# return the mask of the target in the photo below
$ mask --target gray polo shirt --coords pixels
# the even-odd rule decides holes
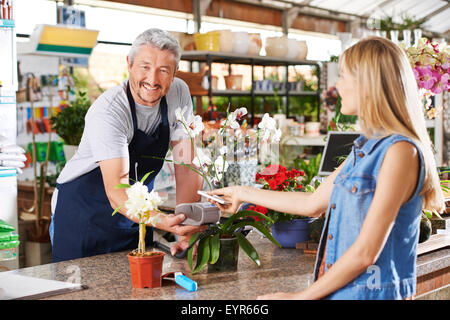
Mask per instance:
[[[111,88],[104,92],[90,107],[85,118],[85,126],[80,145],[75,155],[68,161],[57,180],[58,183],[67,183],[99,166],[99,161],[117,158],[128,158],[128,144],[132,141],[134,129],[131,112],[126,93],[127,80],[122,85]],[[175,113],[176,108],[189,107],[184,115],[185,118],[193,116],[192,102],[188,87],[182,79],[175,78],[166,96],[168,108],[168,117],[170,128],[170,140],[174,141],[188,138],[182,125],[176,120]],[[153,107],[144,106],[136,103],[136,110],[138,129],[148,134],[152,132],[160,122],[161,116],[159,103]]]

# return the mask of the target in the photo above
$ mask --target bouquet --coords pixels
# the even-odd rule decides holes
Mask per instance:
[[[331,86],[325,93],[324,96],[324,100],[325,104],[330,111],[335,111],[338,100],[339,95],[337,90],[335,86]]]
[[[404,48],[408,57],[416,79],[421,97],[423,98],[425,111],[429,119],[432,119],[438,115],[438,110],[432,105],[431,96],[450,90],[450,50],[449,46],[440,47],[439,44],[431,42],[431,41],[425,38],[420,38],[416,46],[412,46],[408,48]]]

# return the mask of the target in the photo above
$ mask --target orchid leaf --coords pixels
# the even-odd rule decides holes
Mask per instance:
[[[237,237],[240,248],[242,248],[245,253],[254,261],[256,265],[260,266],[261,264],[261,260],[260,262],[259,256],[256,250],[253,246],[246,238],[246,237],[239,232],[233,234]]]
[[[146,173],[142,179],[139,181],[142,183],[144,183],[150,174],[154,172],[153,171],[149,171],[151,172]]]
[[[116,212],[118,212],[123,206],[124,208],[124,204],[121,205],[113,211],[112,216],[114,216]]]
[[[234,225],[233,226],[234,230],[236,230],[242,227],[249,226],[255,227],[258,230],[266,236],[270,241],[276,245],[281,248],[281,246],[278,242],[271,234],[266,228],[259,223],[255,222],[250,222],[246,221],[244,222],[238,223]]]
[[[217,261],[219,257],[220,253],[220,244],[219,233],[217,233],[210,238],[210,258],[209,263],[211,264],[215,264]]]
[[[187,258],[190,269],[191,271],[193,268],[193,256],[194,246],[191,246],[198,238],[200,235],[200,233],[196,233],[190,237],[189,244],[190,249],[188,251]]]
[[[250,210],[242,210],[228,218],[228,219],[223,225],[223,230],[226,232],[230,233],[229,230],[230,227],[235,220],[244,217],[253,217],[255,216],[266,220],[271,223],[273,223],[273,220],[268,217],[267,216],[256,211]]]
[[[126,188],[130,188],[132,186],[129,184],[119,184],[114,187],[116,189]]]
[[[192,274],[194,274],[202,270],[204,266],[208,263],[210,255],[210,237],[206,237],[202,239],[199,242],[197,250],[197,263],[195,268],[192,272]]]

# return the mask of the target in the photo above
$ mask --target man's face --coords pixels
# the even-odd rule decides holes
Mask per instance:
[[[142,105],[155,106],[168,91],[175,75],[176,67],[174,54],[167,50],[161,50],[153,46],[142,45],[135,56],[132,66],[127,56],[129,75],[129,81],[132,94],[136,102]]]

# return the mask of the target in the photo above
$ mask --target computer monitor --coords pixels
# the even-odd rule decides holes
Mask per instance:
[[[318,174],[320,176],[328,176],[345,160],[344,157],[348,156],[352,149],[354,140],[360,136],[360,133],[352,132],[329,131],[327,137],[327,141],[322,156]]]

